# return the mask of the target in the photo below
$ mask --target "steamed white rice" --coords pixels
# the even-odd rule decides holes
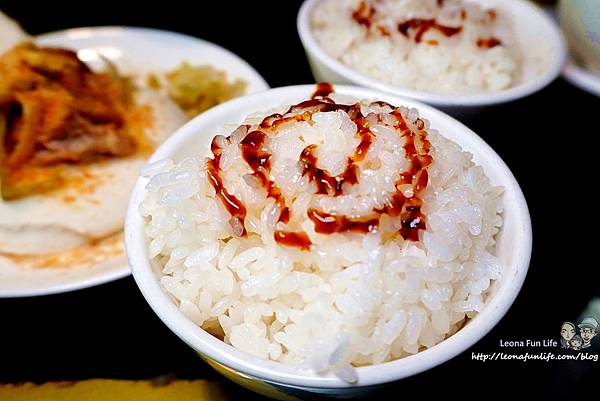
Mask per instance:
[[[520,77],[520,59],[509,18],[499,10],[484,9],[477,3],[461,0],[322,0],[314,9],[311,16],[311,30],[319,45],[330,55],[353,69],[378,80],[402,87],[443,94],[471,94],[502,90],[518,84]],[[404,34],[398,29],[402,24],[413,19],[435,21],[444,27],[459,28],[459,32],[448,36],[438,29],[427,29],[418,43],[415,39],[420,27],[414,26]],[[484,46],[485,40],[494,38],[502,42],[492,47]]]
[[[247,177],[251,171],[239,152],[246,129],[234,130],[219,162],[225,187],[245,204],[247,237],[237,237],[230,223],[231,219],[208,180],[204,155],[179,161],[163,160],[144,167],[142,175],[149,177],[147,196],[139,209],[147,221],[146,230],[150,255],[160,274],[160,283],[189,319],[240,350],[262,358],[308,367],[318,372],[332,371],[348,381],[355,381],[353,366],[376,364],[414,354],[446,339],[484,307],[491,283],[501,275],[502,266],[494,255],[495,237],[502,223],[502,188],[491,186],[481,167],[474,164],[471,155],[430,127],[415,109],[399,108],[412,131],[427,131],[433,162],[428,168],[429,182],[423,197],[427,229],[419,232],[419,241],[408,241],[397,235],[399,220],[382,214],[379,229],[368,234],[342,233],[328,235],[316,233],[313,222],[305,216],[309,205],[331,213],[343,213],[353,217],[362,216],[381,206],[395,189],[394,182],[407,166],[403,145],[405,139],[387,125],[390,108],[361,101],[362,112],[370,122],[375,139],[360,167],[359,184],[345,187],[343,196],[314,195],[315,187],[302,172],[298,160],[303,149],[309,144],[318,144],[319,167],[338,175],[358,143],[357,127],[343,111],[314,113],[311,122],[290,122],[269,133],[268,146],[273,155],[271,177],[279,186],[292,212],[289,224],[277,223],[280,210],[262,188],[257,189]],[[274,241],[273,231],[284,226],[304,230],[314,246],[310,252],[280,245]],[[252,116],[243,123],[255,129],[262,116]]]

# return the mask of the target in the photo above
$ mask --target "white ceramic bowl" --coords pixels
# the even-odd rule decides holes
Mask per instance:
[[[600,3],[596,0],[561,0],[557,8],[560,25],[566,37],[572,55],[591,72],[596,74],[600,74]]]
[[[311,14],[316,5],[323,0],[306,0],[300,9],[297,20],[297,28],[315,79],[319,82],[330,82],[340,84],[352,84],[375,89],[418,100],[437,107],[455,115],[463,115],[486,106],[508,102],[525,97],[542,89],[553,81],[560,73],[566,58],[566,48],[564,38],[554,22],[538,7],[525,0],[468,0],[488,7],[492,7],[503,11],[510,16],[513,23],[516,38],[523,57],[523,82],[516,86],[502,91],[468,95],[451,95],[431,93],[392,85],[375,79],[353,69],[326,53],[314,38],[311,31]],[[541,57],[547,57],[542,66],[537,60]]]
[[[504,225],[498,237],[497,254],[504,266],[502,277],[494,284],[485,309],[457,333],[436,346],[405,358],[373,366],[357,368],[358,380],[357,384],[349,384],[331,375],[318,375],[311,371],[257,358],[238,350],[207,333],[184,316],[160,286],[156,268],[150,261],[144,231],[144,219],[139,212],[139,206],[146,194],[147,178],[140,178],[135,186],[130,203],[125,228],[127,253],[135,280],[149,304],[166,325],[212,366],[231,379],[253,390],[277,398],[311,392],[347,397],[359,395],[372,391],[379,386],[424,371],[444,362],[469,348],[493,328],[511,306],[521,287],[528,268],[531,250],[531,224],[526,202],[519,186],[509,169],[496,153],[478,136],[458,121],[435,109],[417,102],[381,92],[359,87],[337,86],[336,92],[364,99],[382,100],[392,104],[418,108],[422,116],[430,120],[432,126],[473,154],[476,162],[482,166],[493,184],[504,186]],[[152,157],[151,162],[166,158],[178,160],[190,155],[203,156],[208,155],[210,142],[216,129],[226,123],[238,124],[249,114],[308,99],[315,88],[311,84],[273,89],[233,100],[218,106],[197,117],[180,129],[161,146]]]
[[[563,78],[573,85],[589,93],[600,97],[600,74],[596,74],[579,65],[574,60],[570,60],[563,70]]]
[[[558,7],[558,18],[568,42],[572,56],[563,71],[563,77],[572,84],[596,96],[600,96],[600,3],[596,0],[560,0]]]

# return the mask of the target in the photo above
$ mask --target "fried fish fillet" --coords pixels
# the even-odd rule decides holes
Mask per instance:
[[[150,151],[187,120],[185,114],[165,96],[150,90],[133,90],[126,80],[109,73],[95,73],[79,60],[74,52],[64,49],[40,48],[28,42],[15,47],[0,58],[0,184],[2,196],[0,200],[0,253],[15,255],[38,255],[61,252],[106,238],[121,232],[129,193],[137,178],[139,167],[144,164]]]

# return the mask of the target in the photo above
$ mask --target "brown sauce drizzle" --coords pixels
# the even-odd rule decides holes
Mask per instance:
[[[317,194],[328,194],[336,197],[343,194],[343,187],[345,183],[353,185],[358,183],[358,167],[356,163],[363,160],[373,141],[373,137],[369,127],[368,121],[362,116],[354,120],[357,126],[361,140],[356,148],[353,156],[348,158],[347,165],[343,173],[337,176],[332,176],[324,170],[317,168],[317,158],[315,154],[316,145],[310,145],[305,148],[301,154],[300,159],[303,169],[303,175],[308,176],[310,182],[315,182],[317,189]]]
[[[490,37],[488,38],[478,38],[477,42],[476,43],[479,48],[489,49],[497,46],[502,45],[502,42],[498,39],[494,37]]]
[[[326,82],[322,82],[317,84],[316,88],[312,95],[312,99],[319,97],[326,97],[330,95],[330,94],[334,92],[334,89],[332,84]]]
[[[365,1],[361,1],[357,9],[352,12],[352,17],[359,25],[363,25],[368,29],[371,27],[373,18],[376,12],[373,6],[367,5]]]
[[[356,163],[363,160],[371,146],[374,138],[366,118],[362,115],[360,104],[349,105],[337,104],[328,97],[333,91],[331,84],[319,84],[311,99],[290,107],[284,114],[275,114],[265,117],[259,126],[262,130],[249,131],[241,142],[242,157],[253,171],[252,175],[256,178],[267,192],[267,196],[275,199],[281,210],[279,221],[285,224],[289,222],[291,212],[280,189],[269,177],[272,156],[266,146],[269,131],[284,123],[294,121],[310,121],[314,112],[344,111],[356,124],[360,140],[343,173],[337,176],[331,176],[326,171],[316,167],[318,160],[314,153],[316,145],[306,146],[300,157],[304,173],[317,187],[316,193],[331,196],[342,195],[344,183],[358,184],[358,167]],[[371,104],[392,109],[390,113],[396,120],[393,128],[399,130],[405,141],[403,146],[409,165],[406,171],[402,172],[396,184],[397,188],[408,185],[412,186],[412,196],[406,197],[399,188],[391,196],[389,201],[380,209],[374,209],[371,215],[356,218],[329,213],[312,208],[307,211],[308,218],[314,222],[316,233],[327,234],[347,232],[368,233],[378,229],[381,214],[387,214],[393,217],[399,217],[402,223],[399,233],[405,240],[418,241],[418,232],[426,228],[425,217],[421,210],[423,203],[421,196],[428,183],[427,167],[434,161],[429,154],[431,145],[427,138],[424,121],[419,119],[415,122],[417,133],[410,129],[399,109],[383,101],[378,101]],[[211,147],[214,158],[207,161],[208,178],[224,206],[234,219],[243,226],[246,210],[241,201],[227,191],[220,176],[219,166],[222,150],[214,138]],[[275,241],[281,245],[307,250],[312,249],[312,244],[306,232],[277,230],[273,233]],[[247,235],[244,227],[242,236]]]
[[[377,26],[377,31],[383,36],[391,36],[391,32],[390,31],[387,27],[380,25]]]
[[[447,37],[454,36],[462,31],[462,27],[451,27],[439,24],[435,19],[426,19],[414,18],[398,24],[398,31],[408,38],[410,30],[417,30],[414,39],[416,43],[420,43],[425,33],[431,29],[435,29]]]
[[[317,162],[317,158],[315,154],[316,145],[308,145],[303,151],[300,156],[300,160],[303,167],[303,175],[306,175],[310,181],[315,183],[317,187],[316,194],[329,194],[335,196],[341,195],[342,191],[342,186],[346,179],[350,179],[352,183],[357,183],[357,177],[354,169],[350,170],[347,166],[346,171],[353,171],[346,178],[344,175],[336,177],[330,176],[326,171],[316,167]],[[347,164],[351,166],[351,161]]]
[[[312,247],[312,243],[305,232],[300,231],[300,232],[285,231],[277,230],[274,234],[275,241],[282,245],[291,247],[295,247],[304,250],[310,250]]]
[[[379,224],[379,216],[372,216],[365,218],[350,218],[344,215],[336,215],[317,210],[317,209],[312,208],[307,211],[308,216],[313,222],[315,226],[315,232],[323,234],[329,234],[345,232],[353,232],[366,234],[376,229]]]
[[[232,219],[235,219],[244,227],[240,236],[246,236],[246,230],[244,226],[244,221],[246,214],[246,208],[239,199],[227,191],[220,176],[220,162],[222,151],[221,147],[218,145],[215,136],[211,144],[211,150],[215,158],[207,160],[206,165],[209,181],[226,210],[232,215]]]
[[[290,107],[284,114],[296,113],[300,111],[305,111],[302,114],[286,118],[290,119],[294,119],[298,120],[303,119],[307,121],[311,119],[313,113],[318,112],[325,112],[342,111],[347,113],[352,120],[361,116],[360,111],[360,104],[350,105],[338,104],[327,97],[322,98],[315,98],[304,101],[296,105]],[[276,126],[279,122],[274,121],[272,126]]]
[[[387,107],[391,109],[392,110],[396,109],[396,107],[387,102],[379,100],[380,101],[375,101],[371,102],[369,106],[371,107],[375,106],[382,107]]]
[[[252,131],[247,134],[241,142],[242,154],[243,158],[254,171],[257,171],[261,168],[268,170],[270,166],[271,153],[268,153],[264,145],[266,138],[266,134],[261,131]]]
[[[408,199],[399,189],[394,193],[389,201],[382,208],[373,210],[374,214],[366,217],[352,218],[342,215],[335,215],[309,208],[308,216],[314,223],[316,232],[324,234],[351,232],[367,233],[374,230],[378,227],[380,214],[387,214],[393,217],[399,217],[402,223],[399,233],[405,240],[418,241],[418,231],[426,229],[425,215],[421,211],[423,201],[420,196],[426,188],[428,183],[428,174],[426,168],[434,161],[429,154],[431,147],[425,131],[413,132],[408,125],[398,109],[391,112],[397,121],[394,127],[400,130],[405,138],[405,143],[403,147],[405,151],[405,156],[409,163],[408,169],[401,173],[396,186],[411,184],[413,195]],[[424,128],[424,123],[419,119],[417,123],[419,129]]]
[[[271,166],[271,154],[266,150],[265,143],[267,137],[265,133],[261,131],[251,131],[241,142],[241,147],[242,155],[244,159],[253,171],[252,175],[260,181],[262,186],[266,189],[268,197],[273,198],[279,207],[281,212],[279,220],[284,223],[289,222],[290,217],[290,213],[289,209],[286,205],[285,200],[279,188],[268,176]]]
[[[434,19],[413,18],[397,24],[397,28],[400,33],[409,39],[409,30],[417,30],[414,39],[416,43],[421,43],[425,33],[431,29],[435,29],[447,37],[451,37],[462,32],[462,26],[454,27],[443,25],[439,23]],[[352,18],[356,23],[365,27],[370,32],[376,32],[383,36],[392,36],[389,28],[383,25],[379,24],[374,25],[377,10],[365,0],[364,0],[359,3],[357,8],[352,13]],[[496,12],[493,10],[488,10],[487,13],[492,22],[496,20]],[[460,13],[461,20],[465,20],[467,16],[467,12],[461,8]],[[445,0],[437,0],[437,5],[440,9],[444,6]],[[425,42],[430,45],[438,45],[437,41],[433,40]]]
[[[409,128],[400,112],[396,110],[390,113],[395,116],[397,120],[397,126],[402,132],[402,134],[405,138],[405,143],[403,147],[405,151],[405,156],[409,163],[408,169],[401,174],[395,186],[412,184],[413,196],[409,198],[405,197],[401,191],[396,191],[386,205],[380,209],[375,209],[376,212],[388,214],[393,217],[399,216],[402,224],[400,230],[400,234],[405,240],[418,241],[418,231],[426,229],[425,217],[421,210],[423,204],[423,200],[420,196],[428,185],[428,174],[426,168],[434,161],[428,152],[431,150],[431,145],[426,136],[425,131],[420,131],[417,135]],[[419,140],[418,146],[415,139]]]

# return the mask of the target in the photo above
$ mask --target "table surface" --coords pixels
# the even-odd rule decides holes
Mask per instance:
[[[516,388],[533,389],[539,394],[566,395],[570,398],[585,396],[595,386],[600,364],[499,361],[485,363],[471,360],[471,352],[493,352],[501,350],[500,340],[558,339],[562,321],[576,319],[593,296],[599,292],[598,269],[592,258],[597,235],[583,235],[586,224],[596,217],[590,210],[596,200],[589,195],[596,181],[592,140],[600,133],[595,119],[600,112],[600,99],[581,91],[560,79],[541,92],[520,101],[496,107],[465,120],[466,124],[486,140],[508,164],[522,187],[529,205],[533,223],[534,245],[530,271],[518,299],[500,324],[471,349],[448,362],[427,372],[396,383],[381,398],[427,389],[428,395],[457,394],[470,398],[467,385],[474,383],[496,391],[513,393]],[[39,382],[93,378],[148,379],[163,375],[187,379],[225,380],[210,368],[161,323],[146,303],[132,278],[128,277],[96,288],[45,297],[0,300],[0,382]],[[35,12],[23,2],[2,1],[2,10],[18,20],[32,34],[82,26],[111,25],[145,26],[182,32],[220,44],[241,56],[257,69],[273,87],[314,82],[296,31],[295,20],[300,2],[198,2],[193,10],[185,2],[169,1],[169,10],[149,5],[134,11],[106,3],[81,3],[75,6],[60,1],[35,3]],[[234,386],[227,386],[233,398],[255,399],[259,397]]]

